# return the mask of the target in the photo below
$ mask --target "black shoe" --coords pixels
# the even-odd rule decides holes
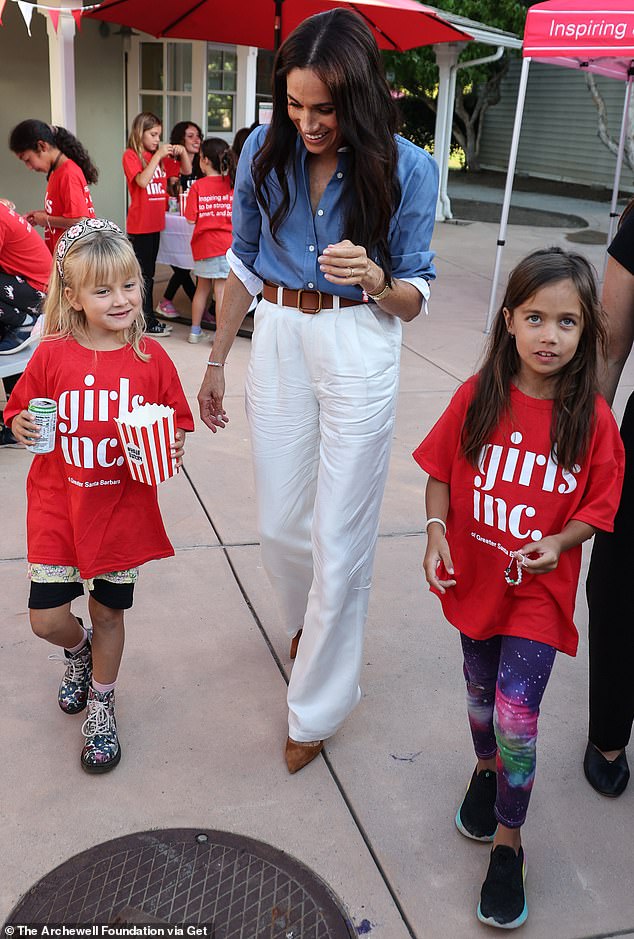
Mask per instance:
[[[490,770],[482,770],[479,774],[476,769],[473,773],[467,792],[456,814],[455,823],[459,831],[468,838],[485,842],[492,842],[497,826],[494,810],[497,791],[497,782],[496,773]]]
[[[37,341],[38,336],[33,336],[31,330],[21,329],[11,330],[7,332],[0,342],[0,355],[10,355],[19,353]]]
[[[583,765],[584,773],[589,784],[599,793],[609,797],[617,797],[621,795],[627,786],[630,775],[625,749],[612,761],[607,760],[599,750],[589,740],[585,753]]]
[[[16,449],[24,449],[24,445],[18,442],[8,427],[4,425],[0,425],[0,447],[4,447]]]
[[[499,844],[491,853],[489,868],[481,892],[481,898],[477,910],[478,919],[483,923],[500,928],[511,929],[519,927],[526,921],[528,914],[524,888],[525,872],[524,854],[521,846],[517,855],[513,848]]]
[[[172,326],[159,322],[157,319],[156,321],[147,325],[146,329],[146,333],[152,337],[157,338],[169,336],[172,331]]]

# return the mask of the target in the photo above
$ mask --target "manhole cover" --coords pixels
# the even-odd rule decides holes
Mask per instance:
[[[139,832],[106,842],[74,856],[41,879],[16,906],[5,925],[90,924],[134,923],[206,926],[205,939],[349,939],[358,935],[344,909],[325,882],[297,860],[269,845],[248,838],[215,830],[173,829]]]

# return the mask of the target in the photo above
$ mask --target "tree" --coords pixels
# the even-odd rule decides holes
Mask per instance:
[[[619,136],[613,137],[610,133],[606,103],[597,84],[594,74],[586,72],[586,83],[597,109],[598,117],[598,125],[597,134],[601,142],[615,157],[618,152]],[[632,104],[630,104],[629,125],[629,131],[625,136],[623,157],[630,169],[634,170],[634,141],[632,129]]]
[[[435,117],[438,88],[438,71],[432,47],[421,47],[402,53],[385,53],[386,68],[395,89],[403,94],[400,100],[403,117],[403,133],[419,145],[429,145],[433,140],[433,122]],[[472,171],[480,170],[478,156],[484,115],[488,109],[499,102],[501,82],[509,67],[509,50],[505,50],[501,60],[484,65],[461,68],[457,73],[455,109],[452,130],[454,147],[464,150],[466,168]],[[438,0],[437,8],[522,36],[528,3],[517,0]],[[493,47],[469,41],[459,56],[460,63],[492,55]]]

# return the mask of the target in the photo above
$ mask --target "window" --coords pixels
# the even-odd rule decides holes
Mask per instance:
[[[272,51],[259,49],[257,61],[256,96],[256,119],[258,118],[259,108],[262,103],[272,103],[272,81],[274,54]]]
[[[207,110],[206,133],[219,132],[225,133],[234,131],[234,108],[236,92],[237,66],[237,55],[234,47],[218,46],[207,44]]]
[[[192,119],[192,44],[188,42],[158,42],[143,42],[139,43],[140,101],[141,110],[155,112],[164,124],[164,139],[169,139],[169,131],[179,121]]]

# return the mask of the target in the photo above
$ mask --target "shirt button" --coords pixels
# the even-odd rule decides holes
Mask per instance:
[[[336,175],[338,179],[344,178],[343,177],[343,173],[338,171]]]
[[[317,213],[318,216],[322,216],[324,215],[324,211],[323,209],[319,209]]]
[[[314,252],[315,250],[315,246],[311,244],[310,246],[309,244],[309,250],[310,252]]]
[[[310,282],[309,282],[307,286],[312,289],[313,287],[314,289],[314,283]]]

